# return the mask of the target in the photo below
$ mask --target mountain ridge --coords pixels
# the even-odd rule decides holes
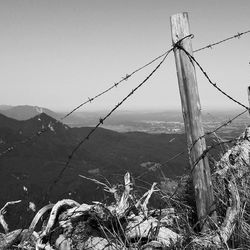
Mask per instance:
[[[59,117],[59,114],[49,109],[37,106],[24,105],[12,106],[8,107],[10,108],[4,108],[5,105],[1,105],[0,108],[0,113],[1,113],[6,116],[17,120],[26,120],[36,116],[42,113],[45,113],[50,116],[56,119],[60,118]]]

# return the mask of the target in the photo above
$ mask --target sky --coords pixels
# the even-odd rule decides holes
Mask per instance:
[[[0,104],[17,105],[34,105],[48,108],[58,111],[68,111],[118,81],[123,77],[169,49],[171,44],[170,16],[180,12],[188,12],[191,32],[194,36],[192,43],[194,49],[198,48],[250,29],[250,0],[188,0],[184,1],[176,0],[70,0],[0,0],[0,29],[1,33],[0,46]],[[210,49],[204,50],[194,55],[214,82],[229,94],[248,106],[247,87],[250,83],[250,34],[237,38]],[[121,109],[128,110],[159,110],[181,108],[174,57],[172,52],[165,62],[150,80],[122,105]],[[83,111],[106,109],[111,109],[145,78],[157,64],[153,64],[107,94],[81,109]],[[237,105],[223,96],[210,85],[197,68],[196,70],[202,109],[230,108],[235,109]]]

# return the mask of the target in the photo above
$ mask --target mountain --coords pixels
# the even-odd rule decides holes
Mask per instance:
[[[0,105],[0,110],[7,110],[13,107],[14,106],[8,105]]]
[[[0,108],[0,113],[1,113],[6,116],[17,120],[26,120],[36,116],[42,113],[46,113],[48,115],[56,119],[59,119],[59,114],[56,113],[48,109],[36,106],[32,106],[26,105],[15,106],[1,105]]]
[[[56,181],[60,172],[64,167],[69,155],[75,147],[92,129],[91,127],[71,128],[57,121],[46,114],[42,113],[25,121],[18,121],[0,114],[0,153],[14,145],[14,149],[0,157],[0,187],[1,191],[0,206],[11,200],[23,200],[23,205],[16,214],[15,225],[23,225],[30,220],[21,216],[21,212],[26,209],[30,201],[35,203],[38,208],[50,201],[54,202],[63,198],[71,198],[83,202],[89,202],[93,200],[100,200],[107,196],[100,187],[91,182],[80,178],[79,174],[104,181],[109,180],[112,184],[121,181],[126,171],[130,171],[134,177],[137,185],[144,186],[153,181],[160,181],[164,176],[173,177],[183,174],[187,165],[187,154],[182,155],[162,166],[162,170],[155,168],[147,168],[147,166],[153,166],[157,163],[162,163],[170,159],[178,153],[186,150],[186,142],[184,134],[149,134],[138,132],[120,133],[100,128],[82,145],[76,153],[60,179]],[[40,129],[47,129],[41,136],[34,136]],[[31,218],[34,212],[30,211]]]
[[[0,105],[0,114],[2,114],[10,118],[11,118],[22,121],[33,118],[34,117],[42,113],[44,113],[53,118],[59,120],[66,114],[65,112],[59,113],[46,108],[36,106],[24,105],[15,106],[5,105]],[[90,120],[90,116],[87,112],[86,115],[82,115],[80,116],[76,113],[64,119],[63,121],[65,124],[69,124],[71,126],[83,126],[87,124],[91,124],[96,121],[96,116],[91,113],[91,119],[94,115],[95,119]]]

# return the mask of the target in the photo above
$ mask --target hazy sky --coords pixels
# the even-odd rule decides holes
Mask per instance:
[[[173,14],[184,11],[189,13],[191,32],[196,36],[193,40],[193,48],[197,48],[246,30],[250,30],[250,0],[244,0],[184,0],[180,1],[176,0],[80,0],[0,0],[0,79],[1,85],[0,104],[18,105],[23,104],[36,105],[58,110],[68,110],[119,80],[128,73],[169,49],[171,45],[171,37],[169,17]],[[247,104],[247,87],[250,83],[250,34],[239,39],[235,39],[209,50],[205,50],[195,55],[211,77],[220,87],[234,97]],[[164,64],[149,82],[136,93],[123,105],[122,109],[166,109],[180,107],[180,103],[174,58],[172,53]],[[90,105],[85,106],[85,110],[106,108],[110,109],[115,105],[151,71],[152,67],[145,70],[132,79]],[[204,109],[218,107],[237,108],[237,105],[228,100],[215,90],[197,70],[197,75],[202,106]]]

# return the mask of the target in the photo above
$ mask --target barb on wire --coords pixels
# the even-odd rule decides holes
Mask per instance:
[[[235,99],[228,94],[219,87],[218,87],[216,83],[213,82],[205,71],[197,60],[177,42],[174,46],[174,47],[178,48],[183,51],[184,51],[187,56],[188,56],[191,61],[195,63],[204,75],[212,86],[214,87],[220,92],[228,98],[239,105],[244,108],[248,111],[249,111],[249,107],[248,107]]]
[[[66,162],[64,167],[60,172],[56,179],[54,180],[53,185],[54,185],[58,182],[65,171],[68,167],[74,155],[77,151],[90,137],[97,129],[97,128],[101,126],[106,119],[119,107],[131,96],[133,95],[135,91],[136,91],[149,80],[151,76],[155,73],[165,60],[169,54],[173,49],[172,48],[169,50],[168,51],[160,62],[150,74],[134,89],[120,102],[103,118],[100,118],[98,123],[97,124],[87,135],[87,136],[82,139],[72,151],[68,157],[68,159]],[[50,189],[52,188],[51,186]]]
[[[173,48],[174,48],[181,45],[182,41],[186,39],[186,38],[190,38],[193,39],[194,37],[194,35],[192,34],[190,34],[186,36],[177,41],[174,45],[173,43]]]
[[[238,32],[237,34],[230,37],[224,39],[220,41],[210,44],[200,48],[193,51],[194,53],[197,52],[207,49],[211,49],[215,46],[225,42],[236,38],[240,38],[243,35],[250,33],[250,30],[249,30],[242,32]]]

